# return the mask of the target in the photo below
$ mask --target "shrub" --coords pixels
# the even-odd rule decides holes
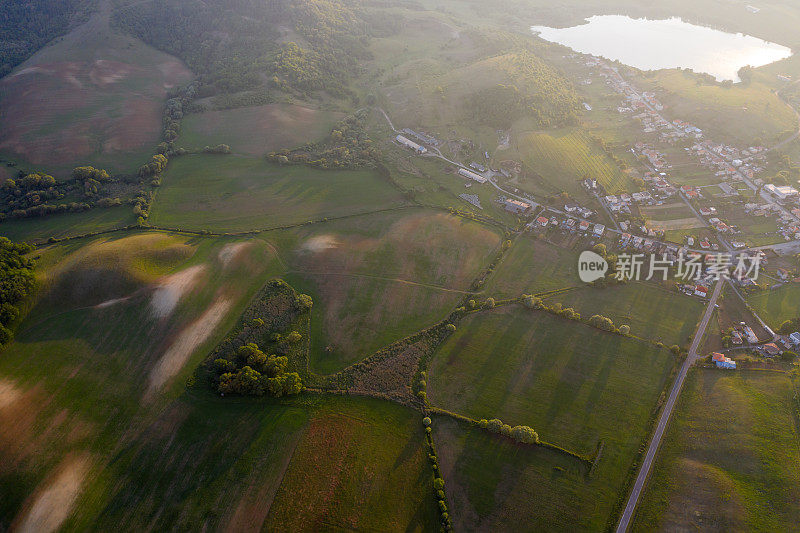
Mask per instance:
[[[432,421],[431,418],[426,416],[426,417],[423,418],[423,425],[427,427],[431,426]]]

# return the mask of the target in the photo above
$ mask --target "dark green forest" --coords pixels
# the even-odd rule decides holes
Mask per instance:
[[[163,2],[138,3],[114,12],[114,22],[117,27],[164,51],[180,57],[199,77],[203,84],[201,96],[222,95],[268,87],[290,93],[306,96],[316,91],[324,91],[336,97],[352,96],[347,82],[358,70],[358,61],[370,58],[366,46],[368,37],[391,34],[397,30],[402,21],[385,13],[366,8],[364,3],[355,1],[311,0],[300,2],[288,0],[170,0]]]
[[[64,34],[71,28],[87,18],[88,8],[95,3],[90,0],[0,0],[0,77],[6,75],[16,66],[24,61],[49,41]]]

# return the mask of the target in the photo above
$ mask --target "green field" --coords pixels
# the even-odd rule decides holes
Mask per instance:
[[[631,326],[631,334],[650,340],[661,341],[668,345],[677,344],[683,346],[688,346],[689,337],[693,335],[704,308],[701,301],[658,286],[650,283],[638,282],[631,282],[626,284],[604,288],[586,288],[549,297],[548,301],[562,303],[563,307],[572,307],[584,317],[600,314],[611,318],[617,326],[624,324]]]
[[[288,271],[288,281],[298,289],[311,295],[315,301],[311,324],[312,336],[311,369],[321,373],[331,373],[370,355],[381,347],[435,323],[447,316],[464,296],[474,278],[486,264],[491,253],[501,242],[497,231],[477,223],[432,210],[415,208],[384,214],[378,214],[331,222],[276,235],[266,234],[267,239],[274,238],[276,245],[284,250]]]
[[[579,251],[570,250],[549,244],[527,233],[520,236],[504,257],[502,262],[487,282],[484,290],[486,294],[498,298],[511,298],[526,294],[532,294],[581,285],[577,272]]]
[[[574,194],[581,190],[580,181],[588,177],[596,179],[610,192],[635,190],[632,178],[620,170],[616,165],[590,138],[586,133],[578,129],[567,129],[549,133],[530,133],[519,140],[517,148],[526,166],[541,177],[550,189],[550,193],[564,191]]]
[[[796,283],[790,283],[782,286],[774,290],[769,290],[755,293],[748,297],[748,302],[763,320],[774,329],[778,328],[784,321],[796,318],[800,316],[800,284]]]
[[[451,488],[455,516],[466,524],[480,523],[484,529],[496,529],[523,522],[536,530],[536,525],[550,524],[546,529],[567,530],[599,530],[605,527],[619,498],[635,455],[649,431],[650,415],[674,365],[674,358],[667,352],[640,341],[598,331],[582,324],[514,306],[472,315],[461,321],[456,332],[436,354],[429,372],[428,396],[432,404],[475,418],[499,418],[510,425],[525,424],[537,430],[541,438],[582,454],[591,455],[602,440],[605,447],[593,477],[580,476],[562,465],[557,469],[550,461],[537,459],[548,452],[523,450],[514,445],[501,445],[496,437],[467,434],[467,442],[459,445],[460,436],[436,436],[440,447],[464,447],[458,452],[440,453],[455,463]]]
[[[79,235],[87,233],[125,227],[135,223],[136,219],[130,206],[118,206],[109,208],[98,208],[76,213],[66,213],[40,217],[7,220],[0,223],[0,234],[14,241],[37,242],[43,242],[52,237],[61,238]]]
[[[201,149],[205,146],[229,145],[234,152],[254,156],[261,156],[271,151],[290,149],[303,144],[320,140],[329,134],[331,129],[342,114],[328,111],[322,111],[297,105],[281,104],[268,104],[268,105],[190,114],[182,122],[181,133],[178,144],[190,149]]]
[[[800,494],[800,442],[798,438],[796,390],[788,376],[780,373],[751,371],[724,372],[714,369],[694,369],[690,373],[636,515],[633,531],[703,530],[708,531],[794,531],[800,521],[800,509],[796,504]]]
[[[259,158],[217,155],[194,155],[174,159],[170,164],[153,204],[149,222],[155,225],[185,229],[206,229],[223,232],[263,229],[304,222],[310,220],[353,214],[401,205],[403,201],[398,192],[388,183],[369,170],[321,170],[303,166],[279,167]]]

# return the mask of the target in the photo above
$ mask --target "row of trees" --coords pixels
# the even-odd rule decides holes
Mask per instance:
[[[431,426],[432,422],[431,418],[427,416],[423,418],[423,424],[425,427],[426,442],[428,449],[428,458],[432,468],[433,476],[432,483],[440,517],[440,522],[441,526],[444,531],[452,531],[452,521],[450,517],[445,494],[445,484],[438,461],[438,457],[432,436],[432,430]]]
[[[478,421],[478,426],[493,433],[499,434],[512,439],[518,442],[526,444],[539,444],[539,437],[537,432],[528,426],[520,425],[513,427],[504,423],[499,419],[482,419]]]

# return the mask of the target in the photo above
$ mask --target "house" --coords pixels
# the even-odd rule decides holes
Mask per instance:
[[[427,152],[426,148],[420,145],[401,135],[396,135],[396,141],[402,145],[413,150],[419,154],[423,154]]]
[[[531,210],[531,205],[525,202],[513,199],[503,199],[503,206],[505,210],[517,214],[522,214],[526,213]]]
[[[800,332],[795,332],[789,335],[789,340],[796,346],[800,345]]]
[[[708,295],[708,288],[704,286],[698,285],[697,284],[694,291],[694,295],[702,298],[706,298]]]
[[[605,230],[605,226],[601,224],[595,224],[593,230],[593,234],[596,236],[600,237],[604,234]]]
[[[541,227],[545,227],[547,226],[549,222],[547,218],[543,216],[541,216],[536,219],[537,225],[538,223]]]
[[[740,333],[739,332],[734,330],[731,334],[731,342],[736,345],[741,345],[743,342],[743,340]]]
[[[585,220],[581,220],[579,224],[579,230],[583,232],[588,231],[590,224],[589,222]]]
[[[717,212],[716,208],[712,207],[704,207],[699,210],[701,215],[704,216],[709,216],[715,214]]]
[[[718,368],[729,369],[736,369],[736,363],[731,359],[727,357],[720,353],[712,353],[712,360]]]

